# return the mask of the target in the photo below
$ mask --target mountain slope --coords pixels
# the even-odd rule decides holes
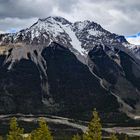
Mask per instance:
[[[65,19],[60,17],[49,17],[45,19],[40,19],[33,25],[29,28],[14,34],[5,34],[0,36],[0,48],[1,52],[0,59],[0,85],[1,89],[0,94],[0,112],[3,113],[42,113],[55,114],[63,116],[86,119],[88,118],[92,109],[96,107],[102,115],[102,117],[108,118],[107,116],[111,117],[114,113],[123,116],[123,112],[131,117],[135,118],[136,115],[140,115],[140,70],[139,59],[125,46],[130,45],[123,36],[116,35],[109,32],[102,28],[99,24],[89,21],[71,23]],[[24,110],[23,106],[28,109]]]

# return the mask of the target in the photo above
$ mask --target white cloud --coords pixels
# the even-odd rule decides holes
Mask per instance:
[[[84,20],[91,20],[100,24],[106,29],[112,32],[118,33],[119,34],[130,35],[140,31],[140,23],[139,25],[140,17],[140,1],[136,0],[19,0],[13,0],[15,1],[9,0],[0,0],[0,28],[2,30],[8,30],[11,28],[15,28],[19,29],[24,28],[32,24],[35,20],[33,19],[42,18],[46,18],[46,17],[55,15],[56,16],[61,16],[71,21]],[[13,19],[12,22],[6,23],[2,22],[1,20],[5,20],[8,18]]]
[[[133,3],[128,0],[120,1],[121,0],[115,1],[107,0],[109,1],[103,0],[99,0],[95,2],[94,0],[87,0],[89,1],[80,0],[80,1],[79,5],[78,3],[74,5],[72,11],[69,13],[64,12],[59,10],[58,8],[54,8],[52,12],[52,15],[56,15],[65,17],[66,18],[71,21],[84,20],[91,20],[100,24],[106,29],[112,32],[124,35],[130,35],[140,31],[140,26],[139,22],[140,18],[140,11],[136,8],[134,7],[139,5],[140,8],[140,1],[139,3],[134,0],[134,3]],[[132,8],[133,6],[133,10],[131,12],[128,10],[126,9]],[[136,3],[136,5],[133,4]]]

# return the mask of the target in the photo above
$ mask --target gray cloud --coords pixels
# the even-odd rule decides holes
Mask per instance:
[[[31,25],[38,18],[44,18],[52,15],[59,16],[66,18],[71,21],[84,20],[88,20],[86,19],[92,20],[99,23],[100,24],[106,29],[112,32],[114,32],[120,34],[129,35],[134,34],[140,31],[140,23],[139,25],[140,17],[140,1],[138,0],[85,0],[32,0],[0,0],[0,31],[6,31],[11,29],[12,28],[20,29],[25,28]]]
[[[73,8],[75,8],[75,6],[79,3],[81,2],[78,0],[57,0],[57,5],[59,10],[65,12],[72,12]]]
[[[14,18],[3,18],[5,19],[0,19],[0,31],[3,32],[1,31],[7,32],[13,29],[19,30],[25,28],[29,27],[38,20],[36,19],[38,18],[30,18],[26,19]]]
[[[15,1],[11,0],[0,0],[3,2],[1,4],[0,2],[0,17],[5,18],[3,17],[8,17],[12,18],[16,17],[21,18],[28,18],[37,17],[41,17],[47,13],[48,16],[52,10],[52,7],[53,3],[45,0],[13,0]],[[4,2],[2,1],[6,1]]]

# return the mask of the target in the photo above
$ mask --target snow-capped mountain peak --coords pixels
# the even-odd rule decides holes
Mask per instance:
[[[82,22],[81,21],[77,22],[74,23],[75,28],[78,30],[82,30],[86,28],[90,23],[90,21],[86,20]]]
[[[86,57],[89,51],[97,44],[102,44],[107,45],[111,47],[122,44],[127,42],[124,40],[120,41],[120,36],[115,34],[113,34],[108,31],[104,29],[98,24],[92,21],[85,20],[84,22],[80,21],[73,23],[70,22],[62,17],[55,17],[49,16],[51,17],[41,19],[37,19],[39,20],[29,28],[28,28],[17,33],[10,35],[12,34],[5,35],[0,37],[0,43],[6,45],[4,44],[15,43],[19,43],[24,42],[25,44],[32,45],[43,45],[50,44],[50,42],[55,42],[61,44],[66,47],[70,49],[78,58],[78,59],[82,57]]]
[[[126,41],[124,37],[110,32],[104,29],[97,23],[90,21],[81,21],[72,23],[61,17],[47,17],[49,18],[40,19],[34,24],[32,26],[17,33],[0,35],[0,51],[1,55],[0,60],[0,70],[1,76],[0,83],[4,93],[8,93],[8,97],[9,101],[12,101],[15,94],[15,87],[20,94],[18,96],[25,95],[28,100],[29,96],[24,94],[31,92],[31,98],[35,96],[34,93],[36,94],[36,99],[40,98],[40,102],[45,104],[45,107],[52,107],[51,110],[57,109],[60,105],[60,111],[65,111],[69,105],[67,102],[72,99],[72,103],[78,103],[74,101],[79,98],[79,105],[81,108],[81,102],[88,98],[87,103],[93,103],[92,105],[96,107],[94,103],[98,103],[104,111],[104,105],[110,108],[110,101],[114,101],[111,103],[116,106],[114,111],[120,107],[116,103],[121,104],[121,111],[128,113],[130,113],[135,110],[138,115],[140,111],[139,107],[140,105],[138,98],[140,94],[139,89],[139,85],[140,69],[138,64],[135,60],[135,56],[131,55],[129,48],[124,48],[131,44]],[[57,99],[59,104],[54,104]],[[30,99],[31,103],[37,103]],[[57,98],[62,94],[62,98]],[[21,103],[21,99],[17,103]],[[18,91],[21,87],[21,92]],[[2,98],[5,99],[5,94]],[[97,100],[101,101],[102,105]],[[27,89],[26,93],[23,91]],[[9,97],[12,90],[13,92]],[[133,104],[130,103],[131,99]],[[108,101],[109,105],[105,102]],[[33,80],[30,81],[31,77]],[[17,95],[15,99],[17,100]],[[19,83],[23,82],[23,84]],[[7,97],[6,102],[7,104]],[[71,100],[70,104],[71,107]]]
[[[45,37],[45,39],[49,39],[48,38],[53,41],[57,42],[61,40],[61,43],[67,45],[67,46],[70,44],[68,44],[70,41],[72,49],[75,49],[76,53],[81,53],[79,54],[84,55],[85,51],[81,46],[81,44],[79,40],[76,35],[76,32],[74,30],[73,24],[66,20],[66,19],[59,17],[49,17],[45,19],[39,19],[37,23],[32,26],[31,27],[29,30],[31,33],[31,40],[35,40],[33,39],[38,38],[41,36]]]

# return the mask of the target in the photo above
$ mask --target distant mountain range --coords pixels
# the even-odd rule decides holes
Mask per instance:
[[[120,118],[127,118],[126,115],[134,119],[139,119],[140,113],[140,59],[139,55],[140,51],[135,45],[128,43],[124,36],[121,36],[110,32],[104,29],[98,24],[92,21],[80,21],[73,23],[61,17],[49,17],[44,19],[40,19],[30,27],[22,30],[16,33],[6,34],[1,34],[0,37],[0,113],[6,114],[15,113],[23,113],[27,114],[31,113],[36,114],[45,113],[73,118],[88,119],[93,108],[97,108],[103,118],[109,121],[116,121]]]

